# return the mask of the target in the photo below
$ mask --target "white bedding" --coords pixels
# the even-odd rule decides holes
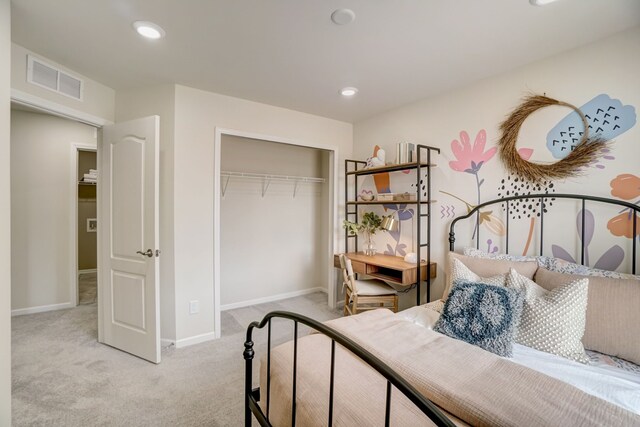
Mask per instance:
[[[506,359],[567,383],[587,393],[619,406],[640,415],[640,373],[622,369],[592,358],[591,364],[586,365],[557,356],[520,345],[515,343],[512,358]],[[427,328],[432,329],[439,316],[437,311],[420,306],[396,313],[402,318]]]

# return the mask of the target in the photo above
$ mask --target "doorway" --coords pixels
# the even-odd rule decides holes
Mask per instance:
[[[97,303],[97,279],[98,275],[97,250],[97,231],[98,227],[97,216],[98,209],[97,190],[98,171],[97,166],[97,151],[76,147],[77,166],[76,171],[77,181],[76,185],[77,189],[76,206],[77,224],[75,236],[77,265],[76,269],[77,291],[77,305],[88,305]]]
[[[94,155],[97,148],[97,131],[95,127],[75,121],[12,104],[11,117],[11,170],[12,288],[12,315],[29,314],[75,307],[78,302],[77,280],[78,276],[77,240],[78,216],[78,168],[79,150],[86,150]]]

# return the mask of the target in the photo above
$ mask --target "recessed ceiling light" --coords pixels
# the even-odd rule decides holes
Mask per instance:
[[[134,29],[142,36],[146,38],[153,39],[159,39],[165,36],[165,31],[158,25],[154,23],[146,21],[137,21],[133,23]]]
[[[357,94],[358,93],[358,89],[354,87],[346,87],[341,90],[341,94],[346,97],[351,97]]]
[[[538,6],[543,6],[554,2],[558,0],[529,0],[531,5]]]
[[[355,20],[355,14],[352,10],[348,9],[336,9],[331,15],[331,20],[337,25],[345,25],[350,23]]]

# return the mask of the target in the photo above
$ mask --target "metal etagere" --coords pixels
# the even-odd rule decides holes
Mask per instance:
[[[359,206],[374,205],[404,204],[417,206],[415,215],[416,221],[417,261],[416,281],[414,285],[416,289],[416,304],[421,305],[421,286],[422,268],[428,268],[426,276],[427,290],[426,294],[427,302],[430,301],[431,275],[431,259],[430,255],[431,227],[431,184],[432,168],[436,166],[432,161],[432,153],[441,153],[439,148],[423,145],[416,145],[417,162],[405,163],[380,167],[363,169],[367,162],[345,159],[345,219],[357,222]],[[358,178],[364,176],[416,169],[416,200],[408,201],[358,201]],[[358,249],[358,235],[351,236],[345,229],[345,252],[349,252],[349,242],[353,239],[356,253]],[[349,177],[353,177],[353,193],[349,193]],[[426,253],[426,267],[422,265],[421,261],[423,253],[423,248]],[[422,238],[423,230],[423,221],[427,222],[424,243]],[[421,184],[422,174],[426,170],[426,177]],[[426,192],[426,200],[424,200],[422,191]],[[422,160],[426,158],[426,163]],[[422,190],[422,186],[426,187]]]

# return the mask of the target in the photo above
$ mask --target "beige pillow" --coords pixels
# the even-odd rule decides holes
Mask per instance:
[[[514,268],[517,272],[530,279],[532,279],[538,267],[537,261],[515,261],[499,260],[476,258],[455,253],[456,252],[449,252],[447,269],[445,275],[445,290],[443,294],[443,300],[447,298],[450,292],[453,279],[452,274],[453,259],[457,259],[463,263],[469,270],[481,277],[489,277],[508,273],[510,268]]]
[[[625,359],[636,364],[640,364],[640,283],[633,279],[618,279],[589,276],[588,302],[585,334],[582,341],[585,348]],[[540,268],[535,275],[535,280],[538,284],[546,289],[552,289],[563,283],[586,276],[571,275],[553,272]]]
[[[531,280],[511,269],[506,276],[506,287],[523,291],[525,295],[525,300],[515,340],[522,345],[583,363],[589,362],[581,341],[585,331],[587,300],[589,284],[589,279],[584,277],[571,281],[560,282],[558,286],[551,290],[546,290]]]

